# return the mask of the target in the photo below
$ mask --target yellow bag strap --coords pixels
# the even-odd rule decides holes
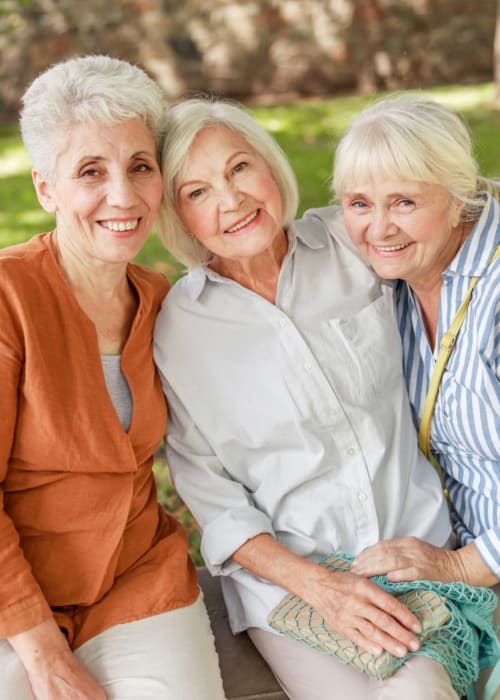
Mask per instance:
[[[443,373],[455,345],[458,333],[465,318],[474,288],[479,278],[475,276],[471,281],[469,288],[447,332],[442,335],[440,342],[440,347],[436,362],[425,401],[419,429],[418,443],[421,450],[437,470],[442,481],[442,472],[439,464],[432,454],[430,447],[430,439],[432,418]],[[500,243],[489,261],[489,265],[500,256]]]

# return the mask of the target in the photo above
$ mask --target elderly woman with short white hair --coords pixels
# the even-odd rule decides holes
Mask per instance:
[[[88,56],[57,64],[39,76],[24,93],[21,120],[22,137],[33,162],[33,181],[42,207],[56,217],[55,230],[0,252],[0,382],[2,398],[0,429],[0,696],[1,700],[99,700],[104,699],[223,700],[224,696],[212,635],[181,525],[159,507],[152,470],[153,455],[165,432],[166,407],[151,353],[153,322],[169,285],[163,276],[132,262],[150,233],[163,191],[159,162],[165,107],[160,87],[139,68],[107,56]]]

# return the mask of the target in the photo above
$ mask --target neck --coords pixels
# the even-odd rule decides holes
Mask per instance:
[[[282,264],[288,248],[288,241],[285,233],[283,230],[276,238],[272,246],[261,253],[250,258],[243,258],[233,259],[216,257],[210,265],[211,269],[225,277],[233,280],[242,286],[258,294],[274,304],[276,297],[279,276]]]
[[[434,349],[436,338],[439,314],[440,292],[442,285],[442,279],[440,278],[439,283],[433,287],[429,287],[424,290],[422,289],[418,290],[412,287],[419,304],[423,322],[430,345]]]
[[[121,353],[130,332],[137,308],[138,301],[126,275],[127,262],[107,263],[78,254],[69,247],[58,241],[56,236],[59,261],[79,306],[94,325],[100,354],[113,355]]]
[[[56,232],[56,241],[59,263],[73,291],[102,301],[115,297],[121,293],[125,293],[128,286],[126,272],[128,262],[107,263],[95,258],[82,256],[80,252],[75,251],[62,240],[58,238]]]
[[[460,231],[456,237],[450,237],[453,245],[443,252],[441,259],[435,265],[432,272],[427,274],[421,278],[407,281],[418,301],[420,306],[425,328],[432,348],[435,344],[439,314],[440,294],[443,283],[442,277],[442,273],[448,266],[462,246],[473,227],[473,222],[464,223],[460,227]]]

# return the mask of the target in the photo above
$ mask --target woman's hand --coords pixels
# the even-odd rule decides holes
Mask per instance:
[[[361,576],[370,577],[375,575],[386,574],[389,581],[396,582],[424,579],[446,583],[458,581],[477,586],[492,586],[498,581],[482,560],[476,548],[472,543],[458,550],[451,550],[440,548],[413,537],[399,539],[382,541],[361,552],[352,563],[352,571]]]
[[[259,577],[269,580],[305,600],[321,614],[330,628],[353,641],[362,649],[378,655],[385,650],[401,658],[410,650],[418,650],[419,644],[416,635],[422,630],[419,621],[402,603],[367,579],[349,572],[331,572],[325,568],[292,553],[267,534],[261,534],[249,540],[232,555],[232,559]]]
[[[410,651],[416,651],[419,647],[419,642],[415,635],[421,631],[421,626],[417,618],[400,602],[393,596],[385,592],[372,582],[351,572],[331,572],[315,564],[318,571],[309,579],[301,597],[308,601],[326,621],[327,625],[341,635],[350,639],[362,649],[376,655],[380,654],[385,650],[398,657],[403,657]]]
[[[78,661],[72,652],[53,618],[51,618],[27,631],[9,638],[10,643],[20,658],[27,672],[34,696],[38,700],[106,700],[106,694],[82,665]]]

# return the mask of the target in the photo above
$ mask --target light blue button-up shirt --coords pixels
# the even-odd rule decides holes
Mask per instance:
[[[440,297],[437,338],[447,331],[468,289],[473,276],[480,277],[473,293],[466,317],[443,375],[432,421],[431,446],[443,469],[452,505],[455,527],[461,546],[473,541],[486,565],[500,578],[500,258],[490,262],[496,248],[500,243],[500,203],[488,195],[482,214],[463,246],[443,273],[443,284]],[[422,322],[418,303],[406,283],[400,281],[395,289],[403,341],[408,390],[414,411],[415,425],[419,423],[439,347],[431,348]]]
[[[235,550],[259,533],[268,533],[293,552],[316,561],[332,549],[354,554],[381,539],[413,535],[442,546],[450,535],[449,517],[436,473],[419,452],[402,373],[401,344],[393,308],[392,289],[382,284],[360,259],[344,231],[339,210],[333,207],[311,211],[287,229],[289,248],[282,265],[275,304],[204,267],[196,268],[174,286],[163,303],[155,329],[154,351],[169,404],[170,415],[167,454],[175,485],[202,529],[202,553],[212,574],[224,574],[223,588],[234,633],[253,625],[267,630],[266,615],[285,593],[282,589],[250,574],[230,559]]]

